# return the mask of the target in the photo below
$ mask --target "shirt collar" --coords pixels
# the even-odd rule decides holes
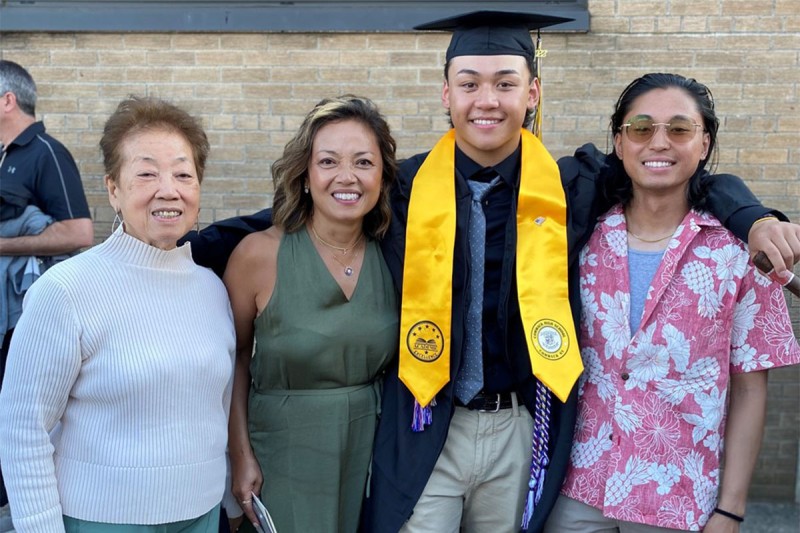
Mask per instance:
[[[12,141],[9,144],[5,149],[8,150],[12,146],[16,145],[23,146],[31,142],[37,134],[45,133],[45,128],[42,121],[38,121],[30,125],[24,130]]]
[[[521,159],[521,146],[518,146],[516,150],[504,160],[492,167],[483,167],[468,156],[456,145],[455,152],[455,166],[458,173],[466,179],[475,179],[479,181],[491,181],[495,175],[499,175],[502,181],[511,187],[515,187],[518,182],[519,171]],[[487,177],[479,176],[482,172],[489,174]],[[488,169],[492,171],[489,173],[484,172]]]

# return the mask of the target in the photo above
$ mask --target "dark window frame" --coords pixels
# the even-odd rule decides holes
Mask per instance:
[[[585,32],[589,30],[588,0],[522,0],[470,2],[455,0],[441,0],[434,2],[414,0],[387,1],[363,0],[338,1],[334,0],[246,0],[242,1],[178,0],[169,1],[155,0],[102,0],[66,1],[44,0],[0,0],[0,32],[74,31],[79,32],[396,32],[409,31],[417,24],[466,12],[488,9],[529,12],[568,17],[575,21],[552,27],[545,31]]]

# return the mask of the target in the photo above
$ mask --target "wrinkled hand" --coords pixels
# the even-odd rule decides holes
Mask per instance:
[[[760,251],[764,252],[772,264],[777,275],[785,279],[786,271],[791,270],[792,266],[800,260],[800,225],[776,220],[766,220],[753,225],[749,231],[748,244],[750,249],[751,259]]]
[[[263,483],[263,478],[258,461],[251,453],[249,456],[238,459],[231,458],[231,475],[232,493],[241,507],[249,521],[258,529],[258,522],[255,514],[253,510],[252,497],[252,493],[259,494]]]
[[[703,530],[703,533],[740,533],[740,524],[737,522],[727,517],[714,513],[710,518]]]

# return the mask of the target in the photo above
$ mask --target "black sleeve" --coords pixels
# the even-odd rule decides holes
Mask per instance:
[[[72,156],[68,150],[57,142],[45,142],[47,149],[38,160],[33,193],[36,205],[45,213],[59,221],[83,218],[91,218],[90,212],[78,168]]]
[[[251,215],[226,219],[213,223],[199,232],[193,231],[189,233],[181,239],[180,243],[191,242],[193,260],[199,265],[212,269],[219,277],[223,275],[230,255],[244,237],[253,232],[265,230],[271,226],[271,209],[268,208]]]
[[[557,161],[567,202],[568,230],[568,238],[571,244],[570,248],[572,253],[580,250],[593,229],[598,216],[610,208],[611,202],[604,194],[603,185],[607,180],[608,169],[606,163],[606,155],[591,144],[587,144],[577,149],[573,156],[562,157]]]
[[[708,204],[709,211],[740,239],[747,243],[748,233],[753,223],[758,219],[766,215],[772,215],[787,222],[787,217],[779,211],[764,207],[739,177],[729,174],[717,174],[710,177],[708,191]]]

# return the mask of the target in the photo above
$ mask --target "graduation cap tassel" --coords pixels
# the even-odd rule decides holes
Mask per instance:
[[[533,127],[533,133],[542,141],[542,115],[543,93],[543,86],[541,76],[541,61],[546,55],[547,51],[542,49],[541,44],[541,32],[537,29],[537,37],[535,51],[534,67],[535,71],[535,76],[539,83],[539,100],[534,112]]]

